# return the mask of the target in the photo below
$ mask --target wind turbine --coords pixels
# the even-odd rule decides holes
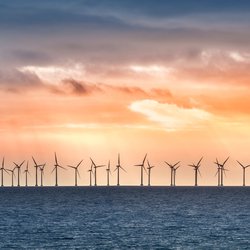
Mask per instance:
[[[58,167],[64,169],[65,170],[67,169],[58,164],[57,156],[55,152],[55,164],[53,169],[51,173],[53,173],[55,170],[55,186],[58,186]]]
[[[194,168],[195,174],[195,186],[198,186],[198,172],[201,177],[200,170],[199,169],[201,165],[200,164],[203,158],[202,156],[201,158],[198,162],[197,164],[193,164],[189,165],[190,167]]]
[[[250,167],[250,165],[248,165],[244,166],[241,162],[237,161],[242,168],[243,170],[243,186],[245,186],[245,174],[246,168]]]
[[[229,157],[221,164],[219,163],[217,158],[216,157],[216,162],[214,163],[218,166],[217,171],[216,175],[217,173],[218,175],[218,186],[223,186],[223,177],[225,173],[225,171],[229,171],[223,167],[225,166],[225,165],[229,158]],[[219,179],[220,176],[220,181]]]
[[[114,171],[117,171],[117,186],[120,186],[120,169],[122,169],[125,173],[126,171],[120,164],[120,154],[118,154],[118,163]]]
[[[91,161],[93,165],[94,169],[94,173],[95,181],[94,185],[97,186],[97,168],[104,167],[106,166],[104,165],[96,165],[92,159],[90,158]]]
[[[139,185],[143,186],[143,169],[146,173],[145,163],[145,159],[146,161],[147,154],[145,154],[144,158],[141,164],[134,165],[134,166],[138,166],[141,167],[141,184]]]
[[[15,164],[15,168],[13,169],[17,169],[17,173],[18,181],[17,185],[19,188],[20,184],[20,173],[21,167],[25,161],[22,162],[22,163],[18,165],[17,163],[13,162]]]
[[[107,174],[107,186],[111,185],[110,184],[110,177],[111,173],[110,164],[110,160],[108,163],[108,166],[106,170]]]
[[[78,172],[78,167],[79,167],[83,160],[82,160],[75,166],[68,165],[68,167],[74,169],[75,171],[75,186],[78,186],[77,181],[77,177],[79,176],[80,178],[79,170]]]
[[[11,172],[12,178],[12,185],[11,185],[13,188],[14,184],[14,179],[15,173],[14,173],[16,168],[15,166],[12,170],[10,169],[5,169],[10,172]]]
[[[177,169],[181,166],[176,166],[178,167],[174,167],[173,170],[173,186],[176,186],[176,173]]]
[[[93,168],[93,164],[91,161],[91,166],[89,170],[88,169],[90,180],[90,186],[92,186],[92,180]]]
[[[25,185],[27,188],[28,184],[28,174],[30,174],[29,170],[28,169],[28,162],[27,160],[26,169],[24,170],[25,176]]]
[[[148,160],[147,159],[148,168],[147,166],[148,172],[148,186],[151,186],[151,169],[155,167],[151,165],[150,164]]]
[[[174,176],[174,170],[175,166],[177,166],[180,162],[180,161],[174,164],[171,164],[165,161],[166,164],[170,167],[171,175],[171,179],[170,186],[171,186],[175,185],[173,184]]]
[[[46,163],[44,164],[43,165],[38,168],[40,168],[41,176],[41,186],[43,186],[43,180],[44,174],[44,170]]]
[[[5,160],[3,156],[2,164],[2,167],[0,168],[1,172],[1,185],[3,188],[4,184],[4,179],[3,181],[4,177],[4,172],[8,173],[9,175],[8,170],[7,171],[4,167]]]
[[[39,169],[44,165],[42,164],[38,165],[33,156],[32,157],[33,161],[35,165],[34,164],[35,170],[35,186],[38,186],[38,167]]]

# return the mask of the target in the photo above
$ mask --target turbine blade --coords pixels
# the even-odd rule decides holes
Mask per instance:
[[[7,169],[3,169],[4,171],[10,175]]]
[[[165,161],[164,161],[171,169],[172,165]]]
[[[51,172],[52,173],[55,171],[56,167],[55,166]]]
[[[4,161],[5,161],[3,156],[2,164],[2,168],[4,168]]]
[[[147,155],[147,152],[143,160],[142,165],[144,165]]]
[[[180,161],[176,163],[172,166],[174,167],[180,163]]]
[[[63,168],[61,169],[67,170],[65,167],[58,165],[58,167]]]
[[[54,155],[55,153],[55,159],[56,165],[58,165],[57,156],[55,151]]]
[[[229,157],[229,155],[222,165],[224,166],[227,161],[228,161]]]
[[[120,166],[120,167],[123,171],[127,173],[127,172],[124,168]]]
[[[82,162],[84,160],[82,160],[77,164],[76,168],[78,168]]]
[[[120,165],[120,154],[118,154],[118,165]]]
[[[20,167],[24,164],[25,160],[18,166]]]
[[[197,166],[199,166],[203,158],[202,156],[201,158],[197,164]]]
[[[201,173],[199,169],[198,168],[198,172],[201,178]]]
[[[237,160],[237,161],[240,165],[240,166],[244,168],[244,165]]]
[[[33,156],[32,157],[33,161],[36,166],[37,164]]]
[[[79,169],[76,170],[79,178],[81,178],[80,175],[79,171],[77,170]]]
[[[92,159],[91,157],[90,159],[92,163],[92,165],[96,167],[96,166],[93,160]]]

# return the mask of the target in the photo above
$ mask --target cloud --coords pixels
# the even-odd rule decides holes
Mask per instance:
[[[34,74],[38,76],[44,83],[53,85],[57,85],[62,81],[66,79],[71,79],[80,80],[84,78],[85,76],[85,69],[83,65],[79,63],[80,64],[71,64],[64,66],[56,66],[52,65],[48,66],[27,66],[21,67],[18,69],[20,72]]]
[[[8,89],[21,88],[26,86],[27,87],[36,87],[41,86],[42,83],[39,77],[35,74],[31,72],[20,72],[19,70],[13,69],[11,70],[0,70],[0,86]]]
[[[90,94],[94,92],[98,92],[103,91],[97,85],[84,83],[85,82],[80,82],[73,79],[67,79],[62,81],[63,86],[63,90],[67,92],[69,92],[78,95],[86,95]]]
[[[162,126],[168,131],[172,131],[186,129],[196,129],[208,122],[212,119],[213,115],[206,111],[201,109],[195,108],[185,108],[177,106],[176,104],[160,103],[154,100],[148,100],[134,101],[129,107],[129,109],[135,112],[143,114],[149,120],[158,123]]]

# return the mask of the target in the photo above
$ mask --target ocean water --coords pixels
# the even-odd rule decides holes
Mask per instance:
[[[173,187],[57,187],[53,187],[31,188],[0,188],[0,249],[250,249],[250,188],[230,187]]]

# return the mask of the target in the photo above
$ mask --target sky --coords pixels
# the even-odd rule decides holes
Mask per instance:
[[[54,152],[57,152],[60,164],[64,166],[75,164],[84,159],[80,170],[80,185],[87,185],[89,181],[88,172],[91,156],[97,164],[107,164],[110,159],[112,172],[117,163],[117,154],[121,153],[121,163],[128,173],[121,172],[121,184],[136,185],[140,183],[140,168],[133,166],[140,163],[147,152],[151,164],[155,166],[152,172],[152,185],[170,185],[170,171],[164,161],[172,163],[180,161],[180,167],[177,172],[176,185],[194,185],[194,171],[188,165],[197,162],[203,156],[199,185],[217,185],[215,158],[222,162],[229,156],[225,181],[225,185],[242,185],[242,170],[236,160],[248,166],[250,159],[247,150],[250,146],[250,98],[250,32],[250,2],[246,0],[188,0],[141,0],[137,1],[127,0],[120,1],[112,0],[46,0],[42,1],[22,0],[0,0],[0,7],[0,127],[1,139],[0,152],[5,158],[6,168],[13,168],[13,161],[20,162],[29,160],[30,184],[34,185],[34,170],[31,158],[32,154],[41,163],[46,162],[44,181],[46,185],[54,185],[54,176],[51,172],[54,164]],[[69,168],[67,171],[59,170],[59,185],[73,185],[74,173]],[[106,185],[106,167],[98,169],[98,185]],[[112,173],[111,183],[116,184],[116,173]],[[10,176],[6,175],[6,185],[10,185]],[[250,186],[250,172],[246,178]],[[145,185],[148,177],[144,172]]]

